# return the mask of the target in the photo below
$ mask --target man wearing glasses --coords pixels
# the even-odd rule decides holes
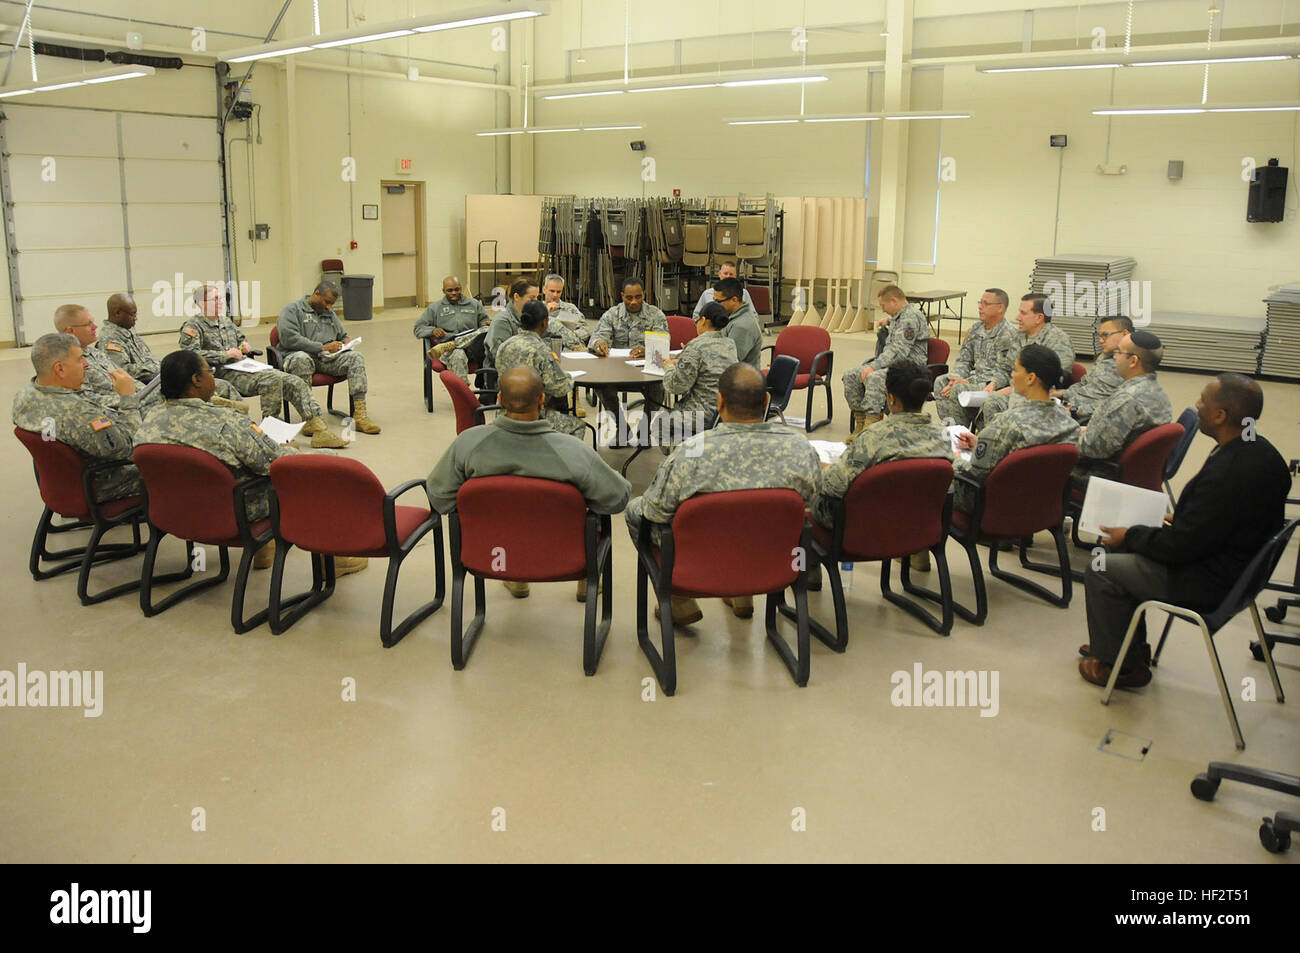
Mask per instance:
[[[1123,381],[1119,374],[1118,365],[1114,358],[1117,350],[1129,337],[1134,330],[1132,320],[1125,316],[1116,316],[1103,321],[1097,334],[1102,350],[1095,360],[1092,368],[1082,380],[1062,391],[1053,391],[1052,396],[1060,398],[1080,423],[1087,423],[1097,407],[1114,393]]]
[[[983,390],[991,394],[995,389],[1008,385],[1017,352],[1014,348],[1015,329],[1004,319],[1009,298],[1006,292],[998,287],[985,290],[978,303],[979,322],[969,332],[949,373],[936,378],[934,392],[939,420],[970,425],[979,409],[963,407],[959,402],[960,394],[969,391]]]

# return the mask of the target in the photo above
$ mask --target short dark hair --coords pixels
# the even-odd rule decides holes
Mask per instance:
[[[931,378],[928,370],[919,364],[911,362],[902,362],[889,367],[886,373],[886,390],[900,401],[906,411],[914,412],[921,410],[925,401],[933,396]]]
[[[744,292],[743,286],[738,278],[727,278],[718,280],[713,286],[713,290],[721,293],[725,299],[735,298],[741,300]]]
[[[1048,391],[1065,383],[1064,373],[1059,356],[1052,349],[1040,344],[1030,344],[1022,348],[1017,358],[1022,367],[1028,372],[1035,374]]]
[[[752,419],[763,417],[766,408],[767,396],[764,378],[753,366],[741,361],[737,361],[728,367],[721,375],[718,383],[719,391],[728,407],[739,416]]]
[[[629,287],[635,285],[640,286],[644,289],[645,285],[643,279],[635,276],[631,276],[624,278],[620,285],[620,294]]]
[[[510,293],[512,297],[527,295],[528,288],[533,287],[540,287],[535,280],[529,279],[519,279],[512,284],[510,288]]]
[[[1257,421],[1261,417],[1264,400],[1262,390],[1257,382],[1243,375],[1234,373],[1222,373],[1216,376],[1219,387],[1214,396],[1215,404],[1226,413],[1231,426],[1242,428],[1247,417]]]
[[[1030,293],[1022,296],[1021,301],[1029,301],[1033,303],[1032,310],[1036,313],[1043,314],[1047,321],[1051,321],[1051,308],[1045,304],[1049,296],[1041,293]]]
[[[1009,297],[1006,291],[1000,288],[987,288],[984,293],[992,294],[1000,305],[1005,308],[1009,302]]]
[[[197,351],[177,350],[166,355],[162,360],[160,366],[160,389],[163,397],[167,399],[178,399],[190,388],[193,377],[201,372],[203,359]]]
[[[526,303],[520,314],[520,322],[522,329],[530,331],[534,330],[549,318],[549,312],[545,304],[540,301],[534,300]]]
[[[730,317],[725,308],[718,301],[710,301],[705,304],[700,313],[700,317],[707,318],[715,329],[720,330],[724,328],[728,324]]]
[[[1102,318],[1099,325],[1109,323],[1114,324],[1121,331],[1125,331],[1130,333],[1134,331],[1134,325],[1132,319],[1127,316],[1119,315]]]

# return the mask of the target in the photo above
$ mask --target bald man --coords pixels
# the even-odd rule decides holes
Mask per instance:
[[[539,478],[572,484],[581,492],[590,510],[601,515],[622,512],[630,495],[630,483],[614,470],[587,444],[554,430],[545,415],[546,396],[542,379],[529,365],[519,365],[501,375],[499,401],[503,408],[490,425],[474,426],[457,436],[427,478],[426,489],[432,508],[443,514],[455,511],[457,492],[466,481],[478,477],[508,475]],[[506,580],[505,585],[518,599],[529,595],[529,583]],[[578,601],[586,601],[586,580],[578,583]]]
[[[99,330],[95,345],[114,365],[127,371],[133,379],[141,383],[149,383],[159,372],[160,364],[143,338],[134,330],[137,320],[137,305],[131,295],[118,293],[111,296],[107,302],[108,323]],[[210,401],[213,405],[238,410],[246,414],[250,411],[248,405],[237,399],[242,395],[227,381],[217,379],[215,392]]]
[[[443,299],[429,305],[418,318],[413,328],[414,335],[432,346],[444,342],[448,337],[488,325],[491,319],[484,306],[476,299],[463,293],[460,279],[456,276],[448,276],[442,281]],[[471,335],[465,346],[450,350],[441,358],[447,367],[468,383],[469,363],[484,365],[484,335]]]

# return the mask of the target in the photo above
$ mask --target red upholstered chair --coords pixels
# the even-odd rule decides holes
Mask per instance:
[[[665,694],[674,695],[676,684],[675,646],[670,597],[733,597],[767,592],[765,621],[767,636],[799,687],[805,686],[809,677],[810,657],[806,558],[799,557],[810,552],[810,533],[802,497],[790,489],[762,489],[699,494],[680,505],[671,524],[657,524],[642,519],[638,540],[637,609],[638,640]],[[777,631],[777,613],[784,588],[794,589],[798,648],[794,652]],[[648,630],[648,583],[653,585],[661,616],[662,653],[651,643]],[[651,529],[660,525],[661,546],[655,547]],[[737,551],[737,540],[744,540],[743,552]]]
[[[191,595],[225,582],[230,572],[229,547],[242,548],[232,599],[231,624],[238,635],[266,622],[269,610],[262,610],[245,620],[242,612],[254,554],[272,538],[270,519],[247,523],[245,500],[247,493],[259,485],[270,486],[267,477],[256,477],[236,482],[229,468],[216,457],[196,448],[159,444],[138,445],[132,454],[145,484],[146,513],[150,532],[140,587],[140,607],[146,618],[161,613]],[[184,587],[155,603],[152,586],[167,579],[188,579],[193,571],[193,548],[195,543],[219,547],[219,568],[200,581]],[[169,534],[185,541],[185,571],[157,579],[153,575],[159,544]]]
[[[423,506],[397,506],[396,499],[410,490],[424,487],[424,480],[410,480],[387,492],[371,471],[355,459],[314,454],[281,456],[271,464],[270,476],[276,492],[272,499],[271,520],[277,546],[272,573],[269,617],[273,634],[280,634],[334,592],[336,555],[389,559],[380,623],[381,643],[391,648],[421,621],[442,606],[445,594],[445,572],[440,515]],[[436,576],[436,598],[415,610],[394,628],[392,624],[396,587],[401,564],[420,539],[432,531]],[[293,545],[312,553],[313,583],[310,591],[285,601],[281,595],[285,560]],[[336,514],[324,519],[322,513]]]
[[[485,423],[487,410],[496,411],[501,409],[500,404],[483,405],[473,391],[452,371],[444,370],[439,373],[440,379],[447,390],[455,411],[457,435],[474,426]]]
[[[698,336],[698,331],[694,318],[670,314],[667,318],[670,335],[670,349],[679,350],[687,343]]]
[[[453,572],[451,638],[452,664],[457,671],[463,669],[482,629],[485,616],[485,578],[537,582],[586,579],[587,591],[583,646],[583,666],[586,676],[595,675],[612,620],[612,545],[610,516],[590,512],[580,491],[570,484],[550,480],[513,476],[494,476],[470,479],[458,490],[456,510],[449,514],[450,546]],[[475,614],[467,630],[462,626],[466,571],[474,577]],[[601,616],[599,624],[595,618],[599,577]]]
[[[351,416],[353,408],[351,395],[349,393],[349,410],[346,414],[333,408],[334,385],[347,382],[347,377],[339,377],[321,372],[314,372],[311,381],[311,387],[324,386],[328,388],[327,395],[327,409],[329,413],[340,417]],[[268,362],[274,369],[283,370],[283,355],[279,343],[278,327],[271,327],[268,351]],[[283,418],[287,423],[290,418],[290,403],[286,396],[283,402]]]
[[[971,487],[976,492],[973,512],[953,509],[951,534],[967,552],[975,587],[976,607],[974,612],[954,600],[954,611],[968,621],[981,626],[987,618],[988,600],[978,556],[978,545],[989,546],[988,564],[991,574],[1058,607],[1068,607],[1072,596],[1072,577],[1063,529],[1069,475],[1078,460],[1078,447],[1068,444],[1045,444],[1015,451],[998,463],[983,484],[959,472],[954,479]],[[1019,543],[1020,566],[1061,578],[1062,592],[1059,597],[1035,582],[997,568],[998,543]],[[1030,562],[1025,555],[1035,533],[1046,529],[1056,543],[1059,564],[1055,566]]]
[[[1166,460],[1186,434],[1183,423],[1172,422],[1147,430],[1134,439],[1120,454],[1111,471],[1093,466],[1089,474],[1158,492],[1163,490]],[[1078,525],[1086,492],[1080,488],[1071,492],[1067,513],[1073,517],[1072,540],[1076,546],[1085,546],[1078,536]]]
[[[141,582],[137,579],[91,595],[88,590],[90,572],[93,565],[127,558],[143,551],[139,524],[144,518],[142,497],[137,495],[106,502],[96,502],[93,487],[95,474],[127,465],[123,462],[106,462],[89,465],[73,448],[54,440],[46,440],[41,433],[15,428],[14,433],[33,458],[38,487],[45,507],[34,535],[28,568],[38,582],[79,568],[77,594],[82,605],[95,604],[136,589]],[[51,552],[46,549],[48,534],[87,529],[92,532],[86,545]],[[101,543],[103,535],[114,527],[131,526],[133,537],[132,543]],[[56,561],[49,569],[41,569],[41,561]],[[53,524],[56,515],[73,522]]]
[[[780,333],[774,345],[767,345],[762,350],[771,350],[773,357],[787,353],[800,361],[799,372],[795,379],[794,390],[807,389],[808,397],[805,418],[805,430],[809,433],[832,421],[833,413],[833,403],[831,393],[831,376],[833,368],[833,355],[829,333],[822,328],[809,325],[798,325],[784,328]],[[819,385],[825,388],[828,413],[827,418],[814,424],[812,414],[814,392]]]
[[[1086,376],[1087,371],[1084,365],[1078,362],[1073,362],[1071,375],[1072,379],[1072,384],[1077,384]]]
[[[927,339],[927,368],[929,372],[932,384],[940,376],[949,372],[948,361],[951,348],[948,342],[938,337],[933,336]]]
[[[433,357],[431,353],[431,344],[441,342],[434,342],[430,339],[422,339],[417,341],[420,346],[422,356],[424,384],[424,394],[427,412],[433,413],[433,374],[440,374],[448,369],[443,362]],[[489,375],[488,384],[494,382],[496,373],[495,368],[480,368],[477,363],[470,361],[468,366],[471,373]],[[496,393],[495,387],[478,388],[480,397],[487,392]],[[476,382],[482,382],[481,378],[476,378]]]
[[[953,478],[953,466],[945,459],[898,459],[871,467],[858,476],[843,499],[836,502],[833,528],[812,522],[814,552],[829,574],[836,615],[836,631],[834,637],[815,620],[810,623],[813,635],[838,652],[845,651],[848,639],[847,613],[839,563],[880,561],[880,588],[886,600],[904,609],[944,636],[949,635],[954,618],[950,577],[945,552],[951,516],[951,497],[948,491]],[[900,579],[905,592],[940,603],[943,618],[938,618],[918,603],[890,589],[891,560],[926,550],[933,554],[940,586],[938,593],[911,584],[909,560],[903,559]]]

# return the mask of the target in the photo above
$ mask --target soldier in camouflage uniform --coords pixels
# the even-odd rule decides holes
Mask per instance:
[[[231,410],[215,406],[209,402],[216,388],[216,381],[207,362],[197,352],[181,350],[166,355],[160,365],[162,405],[151,414],[136,435],[135,445],[158,444],[197,448],[214,456],[230,469],[236,481],[268,475],[273,460],[296,451],[291,447],[278,445],[255,424]],[[245,511],[250,524],[269,518],[272,487],[263,481],[245,494]],[[335,577],[358,571],[368,562],[364,558],[336,557]],[[255,569],[270,568],[276,548],[273,539],[257,551],[252,564]]]
[[[1012,370],[1012,386],[1023,399],[1011,405],[980,433],[977,440],[971,434],[964,435],[961,448],[973,451],[970,461],[957,460],[955,471],[983,483],[998,463],[1014,451],[1039,445],[1078,442],[1079,426],[1062,406],[1050,399],[1049,391],[1064,380],[1059,359],[1053,351],[1040,345],[1031,344],[1022,350]],[[973,512],[975,501],[973,489],[957,481],[955,505],[966,513]]]
[[[114,294],[107,301],[108,322],[98,334],[96,345],[113,364],[125,370],[140,383],[148,383],[159,373],[159,362],[141,335],[134,331],[137,319],[137,307],[132,296],[125,294]],[[229,382],[220,379],[211,402],[216,405],[238,410],[248,414],[248,405],[239,400],[240,394]]]
[[[1140,330],[1133,332],[1117,349],[1111,363],[1115,364],[1123,381],[1117,390],[1098,407],[1079,439],[1080,461],[1072,477],[1074,486],[1085,487],[1089,476],[1094,472],[1104,476],[1114,471],[1109,465],[1137,437],[1148,430],[1172,421],[1172,408],[1167,394],[1157,380],[1156,372],[1163,355],[1163,348],[1159,338],[1152,332]]]
[[[591,351],[604,358],[611,348],[631,348],[630,358],[644,357],[644,336],[647,331],[670,333],[666,317],[660,309],[644,302],[644,286],[639,278],[626,278],[623,283],[621,303],[607,310],[600,319],[588,342]],[[604,386],[595,389],[599,395],[602,406],[611,413],[618,414],[618,391],[616,387]],[[662,385],[650,384],[643,390],[648,401],[663,406],[664,396]]]
[[[645,493],[629,502],[625,517],[632,539],[637,541],[643,519],[668,524],[681,504],[697,494],[751,489],[786,488],[795,490],[807,503],[820,489],[821,469],[817,452],[799,431],[776,422],[765,421],[767,395],[762,375],[750,365],[737,361],[720,378],[718,409],[722,420],[717,427],[694,436],[676,448],[659,468]],[[673,597],[672,613],[674,624],[689,624],[702,618],[702,612],[692,599]],[[752,596],[726,600],[739,618],[752,616]]]
[[[490,319],[485,307],[477,299],[463,294],[460,279],[454,275],[443,279],[443,299],[429,305],[416,321],[413,329],[415,337],[429,342],[432,348],[447,342],[452,345],[441,352],[442,356],[434,356],[468,384],[470,362],[481,366],[485,363],[484,348],[484,335],[469,335],[461,339],[454,339],[456,335],[486,326]]]
[[[94,479],[94,492],[97,502],[119,499],[137,494],[141,491],[140,473],[130,462],[133,449],[133,437],[141,425],[141,416],[134,382],[124,370],[114,369],[111,373],[116,399],[112,402],[82,386],[87,367],[82,346],[74,335],[57,333],[40,336],[33,346],[31,355],[36,377],[18,392],[12,404],[12,421],[15,426],[63,443],[76,451],[91,465],[106,462],[123,462],[128,465],[97,473]]]
[[[1009,383],[1009,367],[1014,361],[1014,353],[1011,349],[1014,330],[1004,319],[1008,298],[1006,291],[991,287],[984,292],[978,304],[980,322],[969,331],[950,372],[937,378],[933,387],[938,418],[969,426],[978,411],[961,406],[958,399],[962,393],[980,390],[992,391]]]
[[[510,290],[510,299],[502,310],[493,318],[485,340],[485,352],[490,365],[495,367],[495,355],[501,344],[521,330],[520,317],[524,306],[530,301],[537,300],[539,293],[538,284],[525,278],[512,283]]]
[[[1053,396],[1059,397],[1076,419],[1086,424],[1096,407],[1112,395],[1122,382],[1114,356],[1117,350],[1133,331],[1132,320],[1124,315],[1104,320],[1098,330],[1101,351],[1090,370],[1083,379],[1062,391],[1054,391]]]
[[[287,304],[280,313],[277,324],[280,346],[284,352],[283,370],[298,377],[310,388],[312,377],[316,372],[347,378],[352,405],[352,417],[357,431],[367,434],[378,434],[382,430],[368,415],[367,401],[368,381],[363,354],[356,350],[341,351],[342,346],[351,341],[332,307],[342,292],[334,281],[326,280],[318,284],[311,295]]]
[[[1016,357],[1025,346],[1036,344],[1048,347],[1057,355],[1067,382],[1071,379],[1075,353],[1073,345],[1066,333],[1050,321],[1051,305],[1046,295],[1031,293],[1022,298],[1017,319],[1020,330],[1013,338],[1013,347],[1007,356],[1006,370],[1009,376]],[[986,426],[999,414],[1019,399],[1008,386],[989,397],[982,408],[982,425]]]
[[[581,439],[585,426],[582,421],[565,412],[573,389],[573,380],[561,367],[558,359],[543,336],[548,322],[546,306],[538,301],[530,301],[524,305],[520,318],[521,330],[501,344],[495,357],[498,375],[521,365],[531,367],[542,379],[548,402],[544,417],[558,431]]]
[[[549,274],[544,280],[542,287],[542,299],[547,306],[551,317],[550,327],[552,336],[559,338],[565,350],[584,350],[591,333],[584,314],[575,304],[561,300],[565,284],[563,277],[556,274]]]
[[[220,314],[220,295],[215,285],[196,290],[194,298],[200,309],[200,315],[188,319],[180,326],[179,348],[196,352],[204,358],[217,376],[228,381],[244,396],[259,395],[263,416],[273,416],[280,412],[284,393],[305,422],[302,433],[312,436],[311,447],[316,448],[344,448],[348,444],[330,432],[321,416],[320,407],[312,397],[311,388],[298,377],[275,369],[247,372],[227,370],[223,365],[240,360],[251,350],[242,331],[227,316]]]
[[[667,446],[710,427],[716,413],[719,377],[738,359],[735,343],[723,333],[730,316],[719,302],[709,302],[696,320],[698,336],[686,343],[679,356],[665,361],[664,390],[676,398],[672,410],[657,417],[651,428],[657,432],[660,445]]]
[[[843,498],[859,476],[872,466],[895,460],[926,458],[953,459],[951,441],[931,417],[923,412],[925,400],[930,396],[931,385],[928,370],[921,364],[901,363],[871,375],[881,377],[887,384],[888,416],[862,432],[848,447],[840,458],[822,472],[822,489],[813,500],[810,508],[816,521],[829,528],[833,526],[835,502]]]
[[[897,364],[908,363],[926,366],[930,333],[928,321],[918,306],[909,303],[902,289],[895,285],[889,285],[880,290],[878,297],[880,308],[889,317],[887,338],[883,350],[873,358],[846,372],[843,378],[846,399],[853,412],[854,426],[850,441],[865,427],[880,420],[886,411],[886,383],[884,371]]]
[[[115,387],[112,373],[117,367],[104,351],[95,346],[98,335],[98,326],[87,309],[77,304],[67,304],[59,307],[55,312],[54,325],[56,333],[70,333],[81,346],[86,367],[82,388],[99,396],[102,402],[110,406],[117,406],[120,402],[120,393]],[[155,394],[138,404],[141,408],[158,400]]]

